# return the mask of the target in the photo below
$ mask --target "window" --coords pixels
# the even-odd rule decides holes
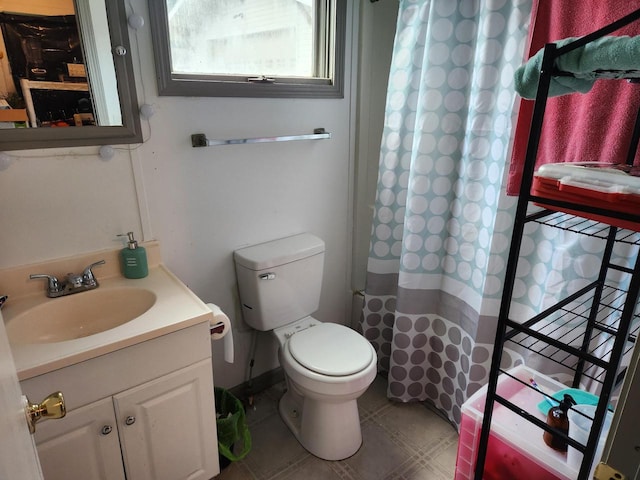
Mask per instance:
[[[159,1],[149,0],[149,5],[160,95],[199,96],[278,97],[343,98],[343,82],[347,0],[165,0]]]

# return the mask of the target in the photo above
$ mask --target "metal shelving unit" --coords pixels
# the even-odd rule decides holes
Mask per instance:
[[[617,228],[598,222],[561,212],[546,210],[529,216],[524,220],[599,239],[606,244],[599,278],[562,299],[539,314],[523,323],[516,323],[508,319],[504,320],[507,326],[504,338],[505,347],[514,344],[531,351],[572,371],[574,378],[573,387],[578,387],[579,379],[586,377],[598,383],[604,383],[604,368],[611,368],[613,350],[611,346],[611,340],[622,335],[626,335],[626,341],[623,345],[622,356],[630,352],[634,347],[640,327],[640,313],[636,309],[625,314],[625,305],[628,300],[631,307],[637,299],[616,285],[631,283],[631,277],[637,274],[637,266],[633,268],[611,262],[611,248],[617,244],[626,244],[636,259],[640,250],[640,232]],[[549,339],[557,340],[557,345],[549,344]]]
[[[499,403],[542,429],[564,438],[568,444],[584,454],[578,475],[579,480],[587,479],[613,389],[624,379],[625,368],[621,363],[622,358],[633,349],[640,329],[640,310],[637,305],[640,289],[640,233],[618,226],[636,222],[640,228],[640,215],[619,212],[605,207],[595,207],[531,195],[531,190],[538,147],[551,78],[568,74],[556,70],[555,61],[558,57],[612,32],[640,18],[640,9],[593,33],[561,47],[552,44],[546,45],[535,103],[520,193],[509,254],[490,373],[475,470],[475,480],[482,480],[484,471],[494,406]],[[520,249],[526,229],[535,224],[540,228],[561,229],[570,233],[594,238],[601,242],[603,247],[597,279],[547,296],[543,312],[528,315],[512,311],[512,298],[518,275]],[[553,362],[563,374],[572,379],[572,387],[576,388],[583,382],[590,382],[597,387],[599,399],[587,445],[579,443],[497,393],[498,376],[509,375],[501,366],[505,348],[526,353],[528,362]],[[640,136],[640,115],[639,111],[626,163],[632,164]],[[598,72],[598,79],[638,78],[638,71],[625,74],[618,72]],[[614,251],[621,244],[630,254],[623,260]],[[527,388],[535,388],[517,379]],[[590,220],[595,214],[600,221]]]

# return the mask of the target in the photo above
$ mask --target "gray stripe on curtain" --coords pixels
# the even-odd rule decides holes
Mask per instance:
[[[495,335],[496,317],[481,315],[470,306],[462,299],[440,290],[408,289],[398,286],[398,274],[381,274],[368,272],[366,292],[370,295],[377,296],[393,296],[397,297],[396,308],[398,313],[418,315],[423,314],[436,314],[456,324],[480,343],[493,343]],[[479,324],[483,327],[478,329]]]

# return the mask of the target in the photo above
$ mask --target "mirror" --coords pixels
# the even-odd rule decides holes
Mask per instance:
[[[133,143],[142,142],[127,28],[127,21],[123,0],[11,0],[0,0],[0,48],[3,54],[0,58],[0,151],[23,149]]]

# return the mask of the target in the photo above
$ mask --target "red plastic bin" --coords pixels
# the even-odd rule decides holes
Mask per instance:
[[[545,444],[542,438],[544,430],[503,406],[495,402],[485,465],[483,480],[574,480],[577,476],[578,472],[567,464],[567,455],[552,449]],[[456,464],[455,480],[473,480],[486,396],[486,385],[465,402],[462,407],[462,417]],[[538,404],[545,396],[503,373],[498,380],[497,393],[543,421],[547,418],[538,408]],[[527,384],[532,377],[546,394],[551,394],[566,388],[566,386],[546,376],[524,366],[518,366],[507,373]]]
[[[542,165],[534,176],[531,191],[533,195],[551,199],[563,201],[635,215],[640,215],[640,180],[638,168],[624,165],[614,165],[595,162],[577,162],[575,163],[561,163]],[[556,206],[548,205],[543,202],[536,202],[541,206],[554,210],[569,213],[611,225],[636,231],[640,231],[640,223]]]

